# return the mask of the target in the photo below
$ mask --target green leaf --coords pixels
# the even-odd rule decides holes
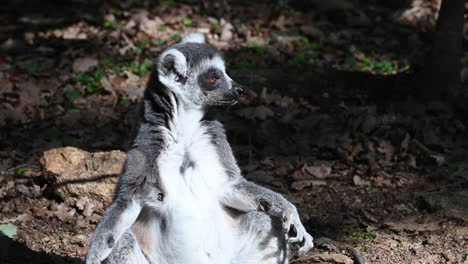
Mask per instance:
[[[28,168],[19,168],[16,173],[19,175],[21,175],[28,171]]]
[[[317,50],[315,49],[320,49],[321,48],[321,44],[318,42],[314,42],[311,44],[311,48]]]
[[[106,19],[104,22],[103,26],[106,28],[109,28],[114,27],[115,23],[114,25],[114,22],[111,21]]]
[[[187,26],[188,26],[192,25],[192,20],[189,18],[187,17],[183,19],[183,24]]]
[[[74,138],[65,136],[65,137],[62,138],[62,142],[65,146],[69,146],[75,144],[76,140]]]
[[[65,96],[66,96],[68,100],[72,101],[80,97],[80,92],[76,89],[73,88],[65,90]]]
[[[234,18],[233,21],[234,24],[240,24],[241,23],[241,19],[239,18]]]
[[[111,57],[104,59],[101,63],[105,66],[113,64],[114,60],[114,58],[112,55]]]
[[[143,40],[139,45],[135,47],[136,52],[137,51],[140,51],[146,48],[150,43],[150,41],[148,40]]]
[[[121,16],[122,15],[122,11],[118,10],[114,10],[113,9],[112,14],[116,16]]]
[[[155,39],[153,42],[154,45],[159,46],[165,45],[167,42],[164,40]]]
[[[278,38],[278,33],[277,33],[273,31],[269,33],[271,34],[270,35],[269,39],[272,41],[276,41]]]
[[[291,63],[296,65],[303,64],[308,62],[308,58],[303,54],[294,54],[292,59]]]
[[[451,174],[457,171],[457,168],[455,167],[446,167],[448,168],[444,168],[444,171],[449,174]]]
[[[179,41],[181,38],[182,37],[178,34],[173,34],[171,37],[172,40]]]
[[[15,236],[17,232],[17,227],[13,225],[9,224],[2,224],[4,225],[0,225],[0,237],[5,236],[11,238],[13,238],[14,234]]]
[[[124,99],[120,100],[119,104],[123,105],[127,105],[130,104],[130,100],[128,99]]]
[[[166,0],[163,2],[167,5],[174,5],[178,3],[174,0]]]
[[[310,43],[309,39],[305,36],[300,36],[299,39],[300,43],[304,44],[305,45],[309,44]]]
[[[255,63],[251,62],[248,60],[244,58],[242,59],[241,60],[239,64],[239,68],[244,69],[251,69],[256,68],[257,65]]]
[[[356,64],[357,63],[355,58],[351,55],[347,56],[345,60],[345,64],[351,65],[352,66]]]
[[[70,114],[75,114],[80,113],[80,110],[76,108],[71,108],[67,110],[67,113]]]
[[[39,69],[39,64],[37,63],[32,64],[34,65],[20,65],[19,68],[24,71],[27,72],[27,73],[32,75],[37,73]]]
[[[221,26],[222,25],[218,22],[214,23],[212,23],[212,27],[216,29],[219,29]]]
[[[159,31],[165,31],[167,28],[167,26],[165,25],[160,25],[158,28]]]

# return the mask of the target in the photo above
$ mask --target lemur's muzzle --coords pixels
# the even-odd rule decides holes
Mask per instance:
[[[222,98],[221,97],[217,104],[224,105],[232,105],[236,104],[241,96],[245,94],[245,92],[243,88],[237,83],[233,81],[232,80],[230,89],[225,90],[223,93]]]
[[[235,82],[232,83],[232,88],[238,97],[239,97],[246,94],[245,90],[237,83]]]

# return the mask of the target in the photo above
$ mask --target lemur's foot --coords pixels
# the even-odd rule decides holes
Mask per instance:
[[[299,243],[303,242],[303,246],[298,250],[298,254],[299,256],[303,256],[314,247],[313,238],[313,237],[304,230],[305,231],[300,233],[298,230],[296,237],[292,237],[288,239],[288,243]]]
[[[293,208],[295,210],[291,210],[283,216],[283,229],[288,235],[292,225],[295,229],[296,233],[296,237],[289,237],[287,241],[289,243],[304,243],[301,247],[298,252],[299,256],[303,256],[314,247],[313,241],[313,237],[306,231],[300,220],[297,210]]]

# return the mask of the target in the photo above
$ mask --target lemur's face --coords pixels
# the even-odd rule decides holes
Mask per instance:
[[[235,104],[244,92],[241,87],[226,74],[224,61],[218,51],[210,45],[205,43],[203,35],[195,34],[189,34],[178,44],[172,46],[162,53],[158,60],[158,73],[160,81],[182,98],[185,101],[196,106]]]

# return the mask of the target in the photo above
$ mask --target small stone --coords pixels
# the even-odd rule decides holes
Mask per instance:
[[[98,60],[96,58],[90,57],[82,57],[84,58],[79,58],[74,61],[73,64],[73,70],[75,73],[78,72],[86,72],[90,70],[90,69],[98,64]]]
[[[314,186],[323,186],[327,184],[328,183],[324,180],[299,180],[301,181],[296,181],[292,183],[291,188],[298,191],[303,189],[307,187]]]

